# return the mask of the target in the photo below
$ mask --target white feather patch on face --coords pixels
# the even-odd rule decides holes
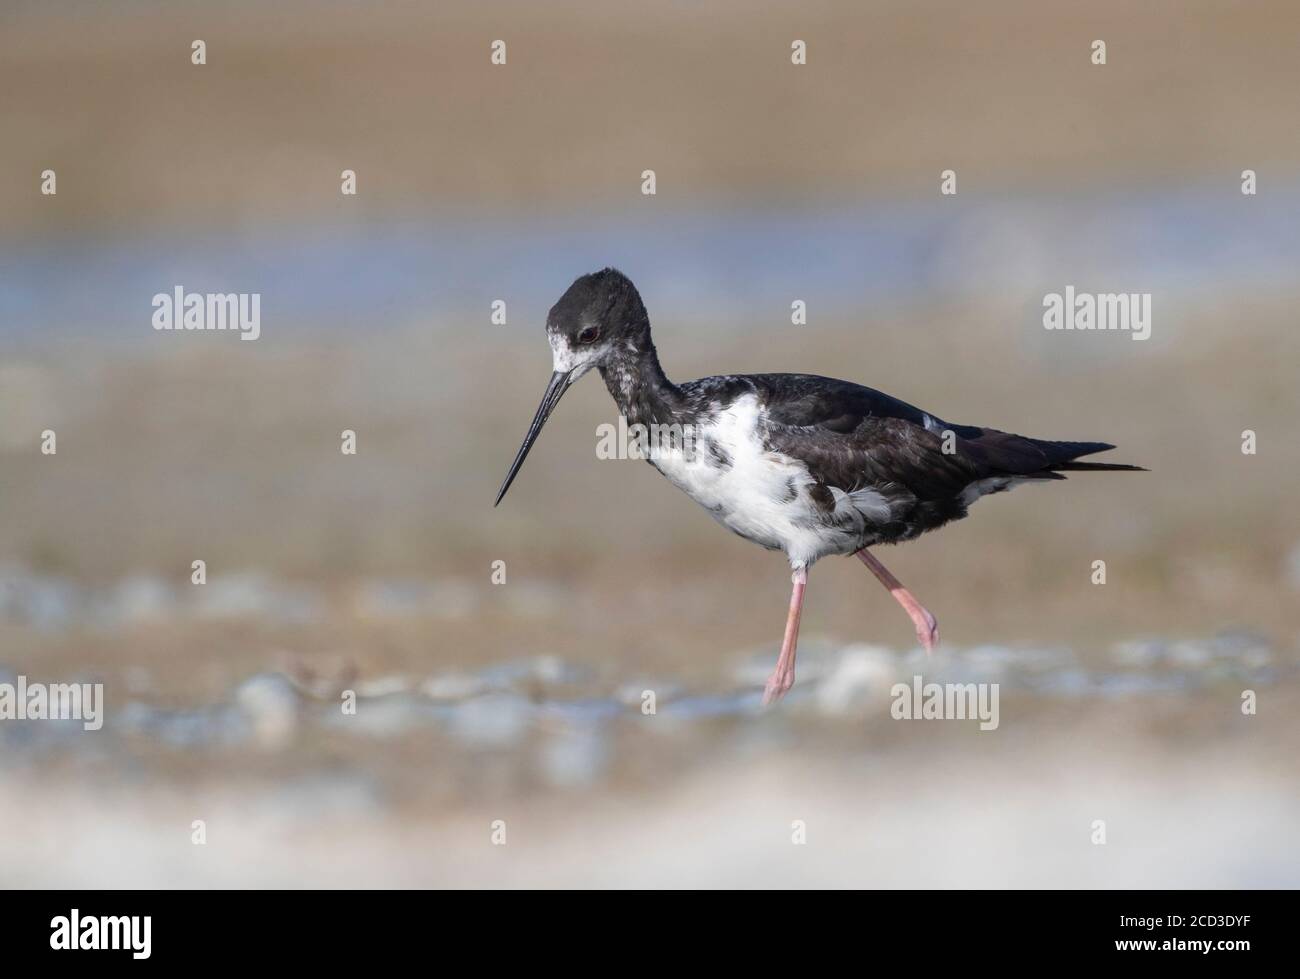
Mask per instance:
[[[596,346],[572,348],[563,334],[548,331],[548,340],[553,353],[553,371],[573,374],[571,380],[575,381],[598,363],[608,348],[607,344]]]

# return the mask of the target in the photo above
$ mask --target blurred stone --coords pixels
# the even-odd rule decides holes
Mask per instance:
[[[242,572],[231,574],[217,574],[209,567],[207,584],[190,586],[195,614],[201,617],[219,619],[260,618],[281,622],[300,624],[319,620],[324,616],[325,605],[320,597],[307,588],[279,583],[261,572]]]
[[[609,764],[610,752],[607,741],[600,727],[588,724],[565,726],[561,732],[543,742],[540,755],[543,775],[549,783],[558,787],[569,788],[590,785],[599,779]]]
[[[1217,634],[1211,641],[1215,656],[1251,668],[1258,668],[1271,664],[1273,657],[1273,651],[1270,643],[1263,637],[1247,630],[1235,630]]]
[[[177,609],[177,598],[175,589],[156,577],[138,575],[129,577],[118,583],[110,592],[106,600],[106,615],[114,625],[164,621],[175,616]]]
[[[414,694],[406,693],[397,693],[358,701],[355,714],[346,714],[338,707],[329,708],[331,721],[336,727],[372,737],[397,737],[432,723],[436,717],[435,709],[424,699]]]
[[[215,618],[235,618],[260,616],[266,614],[273,608],[275,596],[269,579],[262,574],[252,573],[218,574],[209,569],[208,580],[205,585],[192,585],[196,610],[200,616]]]
[[[258,674],[241,683],[234,695],[235,705],[249,723],[253,739],[261,746],[268,749],[284,747],[292,740],[298,726],[300,711],[300,698],[291,681],[281,674]]]
[[[1183,640],[1171,644],[1167,652],[1167,656],[1170,663],[1185,668],[1197,668],[1205,666],[1211,661],[1213,653],[1209,645],[1201,641]]]
[[[889,688],[899,675],[898,657],[889,648],[864,644],[857,644],[844,649],[835,665],[816,688],[814,693],[816,707],[822,714],[833,715],[862,712],[877,700],[884,701]]]
[[[1166,643],[1162,640],[1134,639],[1115,643],[1111,648],[1111,656],[1117,663],[1136,668],[1150,668],[1160,662],[1165,654]]]
[[[78,609],[84,605],[79,589],[69,583],[53,577],[28,573],[17,566],[0,567],[0,620],[6,619],[42,630],[53,631],[68,627],[76,623]]]
[[[479,747],[501,747],[513,745],[520,740],[529,726],[535,711],[533,705],[523,697],[506,693],[493,693],[457,704],[449,713],[449,729],[454,736],[466,744]]]
[[[129,701],[112,715],[111,722],[114,730],[143,737],[174,749],[201,749],[221,745],[239,744],[251,737],[252,725],[247,717],[237,708],[207,707],[189,710],[163,710],[138,701]]]
[[[447,701],[461,701],[481,694],[486,691],[487,685],[481,678],[468,674],[444,674],[426,679],[419,687],[420,692],[429,699]]]

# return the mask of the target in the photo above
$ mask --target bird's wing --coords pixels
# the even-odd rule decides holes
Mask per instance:
[[[976,426],[954,425],[873,389],[838,380],[807,375],[755,375],[750,378],[764,396],[769,440],[775,450],[803,461],[818,482],[849,492],[862,487],[903,486],[920,500],[941,500],[955,496],[976,480],[998,477],[1064,478],[1052,469],[1077,456],[1112,447],[1103,443],[1049,442]]]

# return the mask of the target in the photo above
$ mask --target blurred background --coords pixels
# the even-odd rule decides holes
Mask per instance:
[[[1300,11],[1291,3],[990,3],[176,3],[7,2],[0,26],[0,681],[104,682],[105,726],[0,720],[0,884],[11,886],[1295,886],[1300,879],[1297,655],[1300,525],[1295,513],[1300,204]],[[774,712],[756,706],[779,645],[790,584],[785,560],[732,536],[642,462],[596,459],[596,427],[617,415],[598,380],[569,393],[500,509],[490,504],[551,372],[543,318],[573,277],[613,264],[639,285],[670,377],[753,371],[819,372],[875,386],[946,418],[1051,438],[1109,441],[1150,474],[1089,474],[980,501],[969,519],[880,556],[938,616],[946,645],[926,662],[901,611],[859,563],[829,558],[812,569],[795,692]],[[1000,727],[891,721],[888,688],[914,676],[1000,683]],[[261,294],[261,338],[153,331],[151,298],[175,288]],[[1152,338],[1043,330],[1042,298],[1065,289],[1152,293]],[[57,195],[40,194],[42,170],[57,171]],[[792,40],[807,41],[808,64],[791,65]],[[193,560],[207,561],[208,584],[189,583]],[[1244,169],[1257,171],[1258,195],[1240,193]],[[57,455],[40,454],[43,430],[57,431]],[[340,194],[342,170],[356,171],[357,195]],[[340,453],[342,430],[357,432],[357,455]],[[793,300],[807,302],[807,325],[790,324]],[[1107,41],[1107,65],[1091,64],[1093,40]],[[959,193],[938,194],[948,168]]]

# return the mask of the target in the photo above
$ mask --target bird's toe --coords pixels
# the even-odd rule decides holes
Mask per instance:
[[[766,682],[763,698],[763,706],[771,706],[782,699],[794,685],[795,679],[793,672],[787,673],[774,673]]]
[[[939,643],[939,630],[937,621],[931,613],[924,611],[922,620],[917,623],[916,633],[919,641],[929,655]]]

